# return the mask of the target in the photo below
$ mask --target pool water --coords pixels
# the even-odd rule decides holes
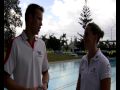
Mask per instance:
[[[48,89],[49,90],[76,90],[76,85],[78,77],[79,67],[79,62],[81,61],[77,60],[71,60],[73,61],[64,62],[50,63],[50,67],[49,71],[50,75],[50,78],[48,86],[49,86]],[[111,86],[111,90],[116,90],[116,58],[110,58],[110,63],[112,68],[111,72],[112,70],[112,75]],[[6,90],[8,89],[3,89]]]
[[[79,62],[81,61],[77,60],[76,61],[62,62],[50,64],[50,70],[49,68],[50,77],[49,86],[48,90],[76,90],[76,85],[78,77],[79,67]],[[110,58],[110,63],[112,68],[111,72],[112,70],[112,75],[111,86],[111,90],[116,90],[116,58]]]

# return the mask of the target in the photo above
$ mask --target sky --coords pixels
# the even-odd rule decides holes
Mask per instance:
[[[69,41],[70,41],[72,37],[72,41],[74,37],[81,38],[77,33],[84,34],[84,30],[80,24],[78,23],[79,21],[80,14],[82,11],[83,7],[85,4],[85,0],[20,0],[19,8],[20,6],[22,13],[22,15],[21,19],[23,22],[23,26],[21,27],[17,27],[16,30],[16,36],[18,36],[25,28],[25,20],[24,14],[25,16],[25,11],[27,7],[30,3],[35,3],[44,7],[45,11],[43,15],[43,24],[41,29],[39,33],[39,37],[42,35],[47,35],[48,38],[49,36],[49,35],[53,34],[58,38],[64,33],[66,33],[66,36]],[[91,12],[91,18],[93,19],[92,21],[99,25],[104,32],[105,34],[102,40],[116,40],[116,0],[87,0],[87,5],[89,8]]]

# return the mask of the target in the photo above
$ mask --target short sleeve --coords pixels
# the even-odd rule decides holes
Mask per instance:
[[[42,72],[43,72],[49,69],[48,58],[47,57],[46,46],[45,49],[45,53],[42,66]]]
[[[16,49],[17,49],[16,46],[15,42],[13,40],[13,43],[12,43],[10,48],[8,49],[11,51],[7,52],[5,53],[7,53],[6,58],[5,62],[6,61],[4,64],[4,71],[5,71],[11,75],[13,72],[15,68],[16,64],[16,52],[17,54]]]
[[[106,61],[101,64],[100,74],[100,78],[101,80],[106,78],[110,78],[111,76],[111,66],[108,60],[104,60]]]

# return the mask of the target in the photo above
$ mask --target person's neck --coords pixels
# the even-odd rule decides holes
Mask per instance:
[[[97,47],[93,47],[95,48],[90,48],[88,51],[88,60],[89,60],[94,57],[98,49]]]
[[[27,28],[26,27],[25,32],[27,36],[29,41],[33,41],[35,36],[35,35],[32,34],[34,33],[31,33],[29,28]]]

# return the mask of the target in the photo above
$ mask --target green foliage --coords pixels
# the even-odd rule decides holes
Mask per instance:
[[[49,49],[51,49],[55,51],[56,50],[60,50],[61,48],[60,44],[60,40],[55,37],[54,35],[50,35],[49,38],[48,40],[47,38],[47,42],[46,47]]]
[[[19,27],[22,26],[22,22],[20,18],[22,16],[21,9],[18,5],[19,5],[19,0],[4,0],[4,36],[5,44],[8,44],[8,42],[11,38],[15,37],[15,31],[16,33],[15,29],[18,25]]]
[[[75,59],[79,59],[81,57],[76,57],[69,54],[61,54],[63,55],[56,54],[53,52],[47,54],[48,58],[49,63],[50,62],[59,61],[71,60]]]
[[[67,41],[68,41],[66,38],[66,34],[64,32],[63,35],[60,36],[60,42],[62,49],[67,51],[68,49],[68,45]]]
[[[112,50],[116,50],[116,46],[115,42],[106,41],[104,42],[100,41],[98,45],[99,48],[101,48],[101,50],[108,50],[108,51]]]
[[[46,35],[42,35],[41,37],[44,42],[45,40],[45,42],[47,49],[56,51],[57,49],[58,51],[62,50],[62,49],[67,51],[68,50],[68,46],[67,42],[68,40],[66,38],[66,34],[62,33],[64,34],[60,36],[60,39],[58,39],[53,35],[55,34],[49,35],[49,38],[46,38]]]
[[[80,50],[85,50],[84,44],[84,40],[82,39],[79,41],[75,42],[75,46]]]

